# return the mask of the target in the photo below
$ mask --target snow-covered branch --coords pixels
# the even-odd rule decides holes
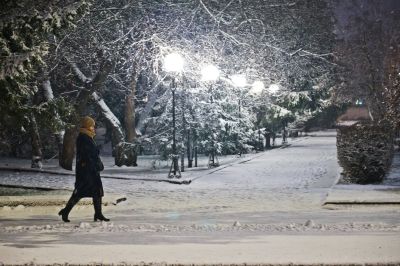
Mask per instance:
[[[75,62],[70,62],[71,67],[75,74],[83,83],[88,84],[86,83],[91,83],[92,81],[92,79],[91,78],[87,78],[79,68]]]
[[[94,91],[91,95],[92,98],[95,102],[101,111],[102,114],[105,119],[111,126],[116,133],[119,139],[123,140],[124,139],[124,135],[123,133],[121,124],[119,120],[110,109],[103,99],[95,92]]]

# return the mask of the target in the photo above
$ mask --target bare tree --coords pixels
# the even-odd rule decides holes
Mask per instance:
[[[77,116],[81,116],[85,115],[86,110],[88,103],[89,98],[94,92],[99,91],[101,86],[103,86],[105,80],[107,76],[112,69],[113,65],[111,61],[107,59],[103,59],[98,71],[94,76],[89,78],[85,76],[75,63],[71,63],[71,66],[77,77],[84,83],[84,87],[80,90],[76,98],[75,103],[75,108]],[[66,129],[63,141],[63,149],[62,156],[60,159],[60,165],[64,168],[68,170],[72,170],[72,166],[75,150],[75,141],[78,133],[78,129],[77,125],[79,120],[78,118],[71,127]]]

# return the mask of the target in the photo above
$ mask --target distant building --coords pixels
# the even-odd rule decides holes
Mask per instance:
[[[357,106],[352,106],[347,109],[345,113],[338,117],[336,124],[337,127],[347,127],[355,125],[361,122],[370,122],[372,121],[372,117],[369,110],[367,106],[363,105],[355,105]]]

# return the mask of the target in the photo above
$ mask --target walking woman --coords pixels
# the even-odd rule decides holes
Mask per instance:
[[[88,197],[92,197],[95,212],[94,217],[94,221],[100,220],[101,221],[109,221],[109,219],[105,218],[102,213],[102,198],[104,194],[100,175],[100,171],[104,170],[104,167],[99,156],[99,151],[94,140],[95,132],[95,122],[91,117],[87,116],[82,118],[80,126],[81,126],[79,134],[76,143],[76,177],[75,188],[71,197],[65,207],[57,214],[61,215],[64,222],[70,222],[68,215],[73,207],[81,198]]]

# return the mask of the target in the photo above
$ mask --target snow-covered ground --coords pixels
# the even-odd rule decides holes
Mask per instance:
[[[345,208],[324,208],[322,204],[331,188],[336,182],[340,171],[336,157],[335,133],[330,131],[317,133],[312,136],[297,139],[284,149],[276,149],[258,155],[251,160],[232,164],[218,169],[187,172],[193,180],[190,185],[180,185],[132,180],[103,179],[106,194],[126,195],[127,200],[117,205],[104,206],[104,213],[113,220],[108,223],[92,223],[93,206],[77,206],[70,214],[71,224],[64,224],[56,214],[61,207],[0,207],[0,255],[0,262],[9,263],[130,263],[151,262],[162,263],[371,263],[400,262],[400,206],[349,206]],[[72,188],[73,178],[65,176],[61,178],[50,175],[20,173],[16,174],[8,173],[1,180],[29,181],[38,186],[50,181],[52,186]],[[46,248],[53,252],[45,253]]]
[[[41,194],[41,191],[18,189],[18,187],[25,188],[43,188],[65,190],[72,190],[75,181],[74,172],[65,170],[58,166],[58,159],[45,160],[42,170],[30,168],[30,160],[26,159],[4,158],[0,158],[0,195],[14,195],[30,193]],[[167,178],[171,160],[160,160],[159,156],[155,155],[144,155],[138,157],[138,167],[127,167],[125,166],[119,167],[114,164],[114,158],[110,156],[101,156],[105,169],[101,174],[106,183],[108,178],[114,179],[139,180],[171,180]],[[172,181],[178,181],[197,178],[207,173],[208,167],[208,156],[203,155],[199,155],[198,160],[198,167],[189,168],[185,164],[185,170],[182,174],[182,179]],[[221,167],[225,167],[242,160],[248,160],[261,154],[253,152],[248,154],[239,155],[226,155],[217,157]],[[6,185],[17,186],[14,189],[2,188]],[[110,186],[109,192],[113,192],[113,187],[116,182],[110,182],[114,184]],[[117,187],[116,192],[121,191]],[[58,175],[53,173],[61,173]]]

